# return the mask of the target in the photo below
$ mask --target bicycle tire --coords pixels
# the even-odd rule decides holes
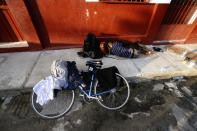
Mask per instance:
[[[118,87],[118,83],[115,87],[114,90],[113,90],[108,93],[107,93],[97,96],[98,100],[96,101],[103,107],[110,110],[117,110],[123,107],[128,101],[130,94],[130,89],[129,85],[127,81],[124,77],[117,73],[116,74],[116,79],[118,80],[119,78],[123,80],[122,83],[123,84],[125,84],[121,86],[123,87]],[[99,86],[98,80],[97,80],[94,88],[94,92],[95,94],[101,92],[102,92],[103,89],[101,87],[100,91],[98,91],[100,87]],[[124,98],[122,102],[120,102],[120,97],[119,97],[118,101],[115,101],[113,100],[116,93],[116,97],[118,93],[120,93],[121,92],[124,94],[122,94]],[[113,97],[113,99],[108,101],[107,102],[107,98],[111,98],[109,97]],[[119,101],[120,103],[121,104],[117,104]],[[124,88],[124,93],[121,91],[123,91]],[[113,105],[115,106],[112,106]]]
[[[36,114],[42,118],[47,119],[53,119],[58,118],[62,116],[70,110],[74,102],[75,96],[74,90],[61,90],[60,92],[59,90],[53,100],[50,100],[46,105],[45,103],[42,107],[40,104],[36,103],[37,97],[36,93],[33,90],[31,98],[31,103],[32,107]],[[69,99],[70,98],[72,99]]]

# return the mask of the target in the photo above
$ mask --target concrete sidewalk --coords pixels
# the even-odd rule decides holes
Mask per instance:
[[[87,69],[85,62],[90,58],[82,58],[77,55],[77,52],[81,50],[79,47],[75,49],[55,50],[42,51],[38,52],[32,52],[10,53],[6,53],[0,54],[0,90],[14,89],[18,88],[31,88],[38,82],[45,77],[50,75],[50,66],[53,60],[60,59],[71,61],[76,61],[79,70],[83,69]],[[102,60],[104,64],[103,67],[117,66],[119,70],[122,75],[128,78],[135,77],[149,78],[160,77],[170,77],[182,75],[189,76],[193,75],[197,75],[197,66],[190,67],[186,64],[184,64],[183,59],[177,54],[166,51],[164,52],[157,52],[149,56],[141,56],[140,58],[132,59],[127,59],[116,57],[113,58],[105,57]],[[193,46],[193,50],[197,49],[197,46]],[[188,44],[186,47],[188,48]]]

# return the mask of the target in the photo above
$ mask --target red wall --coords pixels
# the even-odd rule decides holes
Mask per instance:
[[[4,14],[5,13],[9,14],[6,12],[8,11],[0,8],[0,43],[3,42],[13,42],[18,41],[17,37],[16,37],[15,33],[12,29],[11,24],[10,26],[9,22]]]
[[[163,24],[165,25],[161,25],[160,30],[159,28],[158,34],[155,39],[156,40],[181,40],[185,39],[185,37],[191,29],[192,25],[180,24]]]
[[[100,2],[90,2],[88,3],[83,0],[70,0],[52,1],[42,0],[37,2],[37,4],[45,26],[48,33],[48,36],[51,46],[58,46],[69,44],[82,44],[85,35],[89,32],[96,34],[98,38],[109,39],[119,39],[131,41],[139,41],[144,40],[148,41],[152,40],[159,27],[168,5],[144,4],[112,4]]]
[[[187,40],[186,43],[189,43],[189,44],[195,43],[195,44],[197,43],[197,24],[196,25],[193,31],[191,32],[191,34],[189,35]],[[197,20],[196,20],[197,21]],[[197,23],[197,22],[196,23]]]
[[[156,40],[161,42],[164,41],[169,44],[186,44],[191,42],[189,37],[194,29],[197,25],[197,22],[193,21],[195,22],[189,24],[190,19],[194,17],[193,16],[197,8],[197,1],[195,0],[172,0],[171,3],[168,8],[162,22],[161,26],[155,39]],[[193,38],[191,39],[195,40]],[[165,43],[160,43],[163,44]],[[192,37],[194,36],[190,36]],[[196,40],[195,42],[197,42]]]
[[[48,48],[63,48],[70,47],[78,45],[82,45],[85,34],[90,32],[94,33],[101,39],[114,39],[130,41],[141,41],[145,43],[150,43],[154,38],[160,26],[160,24],[168,6],[168,4],[114,4],[99,2],[92,2],[88,3],[83,0],[27,0],[6,0],[8,6],[16,20],[17,23],[23,35],[25,40],[29,43],[29,49],[35,50],[36,49],[41,49],[41,47]]]
[[[17,25],[22,33],[23,36],[25,41],[27,41],[29,45],[29,48],[19,49],[11,49],[11,51],[18,50],[34,50],[41,49],[41,44],[38,36],[34,26],[32,22],[31,18],[25,5],[23,1],[24,0],[6,0],[8,6],[10,10],[16,21]],[[10,50],[9,48],[8,50]]]

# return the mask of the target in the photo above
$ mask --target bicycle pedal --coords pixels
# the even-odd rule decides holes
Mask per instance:
[[[101,96],[98,96],[98,99],[102,101],[103,101]]]

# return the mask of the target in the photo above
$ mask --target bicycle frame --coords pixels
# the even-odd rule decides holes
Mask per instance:
[[[108,93],[114,90],[115,88],[105,91],[95,94],[92,95],[91,92],[92,92],[94,77],[95,79],[95,75],[93,71],[85,70],[86,71],[82,71],[80,72],[84,72],[88,73],[93,72],[91,77],[91,81],[89,89],[90,87],[90,89],[88,93],[84,90],[82,89],[84,88],[79,87],[79,88],[83,93],[84,94],[89,98],[96,99],[98,99],[97,96],[100,95],[107,93]]]

